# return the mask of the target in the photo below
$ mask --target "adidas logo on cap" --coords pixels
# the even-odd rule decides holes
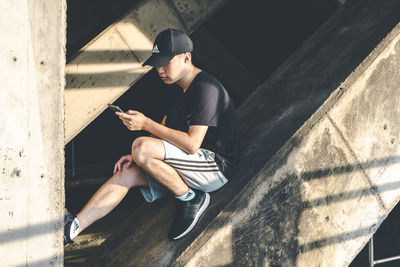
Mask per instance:
[[[160,53],[159,49],[158,48],[157,44],[156,44],[153,49],[152,52],[153,53]]]

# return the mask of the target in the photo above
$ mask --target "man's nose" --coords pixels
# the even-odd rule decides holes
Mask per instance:
[[[163,74],[165,72],[164,68],[160,67],[157,67],[157,71],[159,74]]]

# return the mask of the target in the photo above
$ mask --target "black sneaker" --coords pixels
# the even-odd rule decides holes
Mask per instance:
[[[177,204],[175,214],[175,216],[168,235],[170,239],[176,240],[184,236],[192,230],[197,222],[199,218],[205,210],[209,204],[210,200],[210,194],[195,190],[196,194],[195,198],[189,201],[183,201],[177,200]]]
[[[76,216],[71,214],[67,212],[64,217],[64,245],[68,244],[69,243],[75,243],[73,242],[75,241],[71,240],[77,236],[77,231],[79,228],[79,222]]]

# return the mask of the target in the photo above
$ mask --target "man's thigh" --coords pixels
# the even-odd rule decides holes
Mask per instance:
[[[193,189],[197,189],[206,192],[212,192],[222,187],[228,181],[220,171],[215,161],[215,156],[213,152],[207,150],[201,149],[195,154],[190,154],[175,146],[165,141],[160,140],[162,145],[164,146],[165,156],[163,158],[164,162],[168,164],[174,168],[187,185]],[[148,176],[147,179],[148,185],[146,186],[140,187],[142,194],[147,202],[152,202],[164,196],[169,192],[166,187],[157,182],[154,178]]]
[[[215,154],[211,151],[204,149],[200,149],[194,154],[190,154],[171,144],[165,141],[161,141],[164,146],[165,154],[164,162],[168,164],[174,168],[189,187],[206,192],[211,192],[216,190],[223,186],[228,180],[219,169],[215,161]]]

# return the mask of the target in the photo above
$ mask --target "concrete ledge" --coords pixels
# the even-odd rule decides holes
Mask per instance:
[[[134,84],[139,79],[152,68],[140,66],[151,53],[153,41],[157,33],[167,28],[172,27],[184,30],[188,33],[191,33],[212,14],[227,2],[227,0],[209,1],[186,1],[148,0],[142,2],[121,19],[109,27],[86,46],[80,52],[72,61],[67,64],[66,72],[65,109],[65,142],[66,144],[92,121],[107,107],[107,103],[112,103]]]
[[[395,0],[367,1],[350,1],[339,9],[329,21],[323,26],[261,86],[248,99],[239,109],[243,150],[243,156],[236,173],[227,186],[212,195],[211,205],[191,234],[183,240],[172,242],[165,239],[171,220],[173,204],[170,199],[138,209],[86,264],[93,266],[109,265],[122,266],[136,266],[147,265],[164,266],[189,264],[198,266],[221,265],[309,265],[309,259],[323,262],[319,249],[323,250],[339,265],[347,263],[384,218],[389,209],[377,196],[378,192],[371,183],[351,145],[333,119],[325,114],[341,97],[348,87],[338,89],[347,78],[357,80],[370,65],[371,60],[378,57],[386,46],[380,45],[363,65],[359,65],[394,27],[398,22],[399,2]],[[365,219],[361,206],[372,214]],[[343,250],[352,251],[344,257]],[[360,205],[353,204],[357,199],[361,200]],[[327,99],[325,105],[316,112]],[[358,70],[350,75],[358,66]]]

